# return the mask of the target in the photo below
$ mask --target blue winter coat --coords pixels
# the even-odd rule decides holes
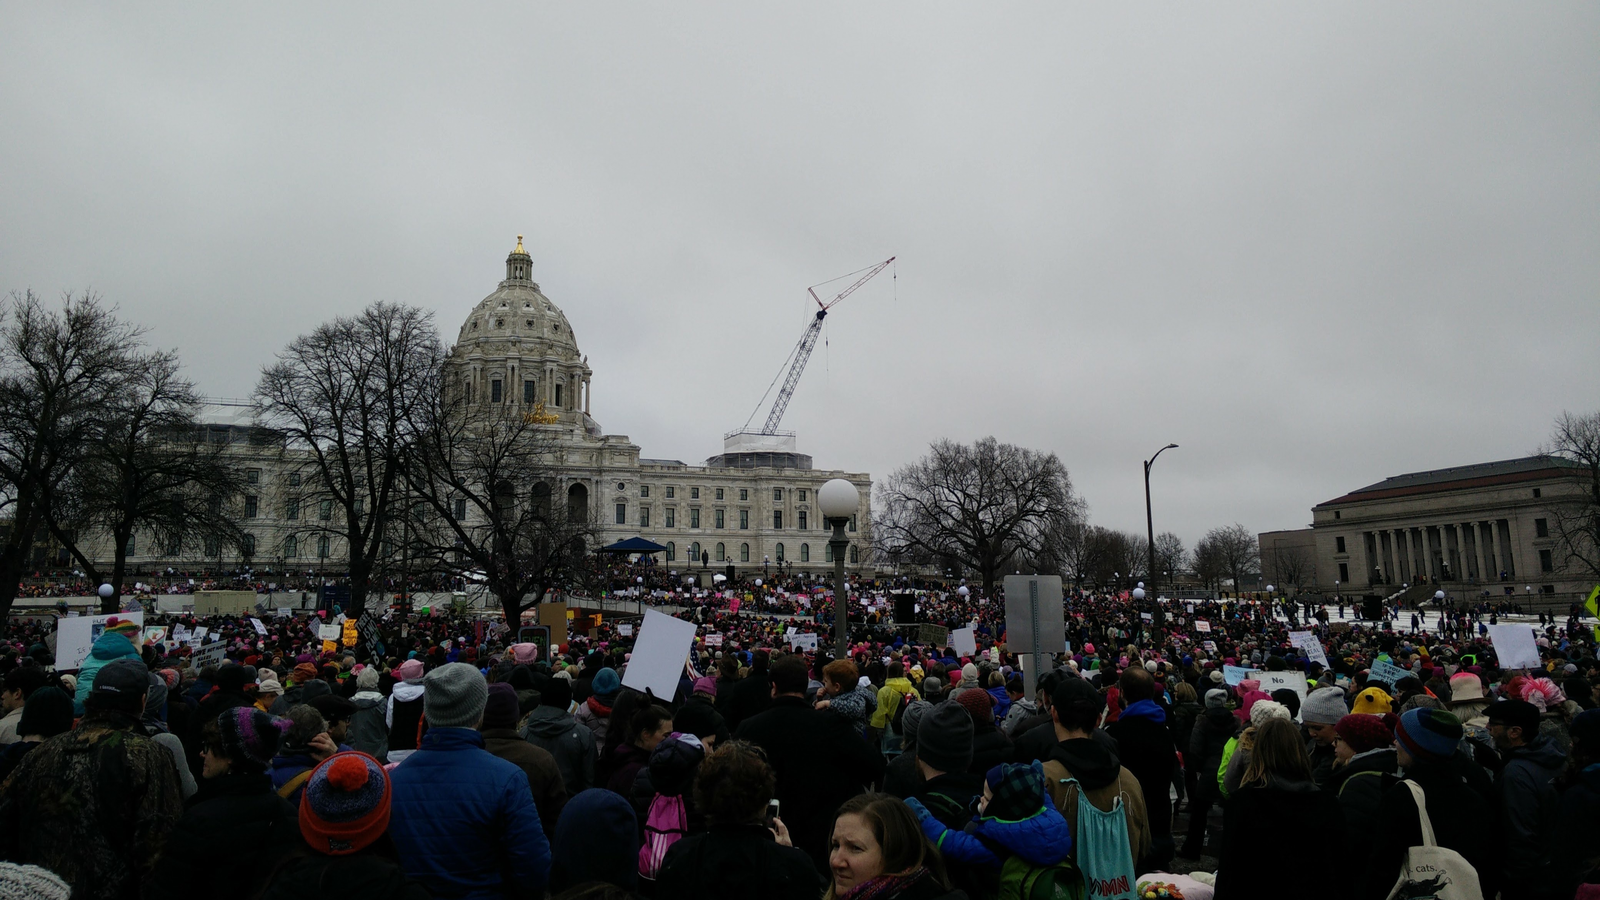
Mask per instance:
[[[551,866],[550,847],[540,822],[527,777],[520,767],[487,753],[481,733],[469,728],[433,727],[423,736],[420,747],[392,771],[392,812],[389,830],[406,874],[422,883],[439,900],[500,900],[508,896],[542,896]]]
[[[963,831],[949,829],[914,798],[906,801],[919,819],[923,833],[947,859],[999,869],[1005,859],[994,851],[996,846],[1034,865],[1053,865],[1069,858],[1072,846],[1071,832],[1065,819],[1046,796],[1039,812],[1025,819],[1010,821],[984,816],[973,819]]]
[[[95,642],[89,655],[83,663],[79,671],[74,700],[74,714],[79,717],[83,716],[85,711],[84,703],[92,687],[95,675],[104,665],[117,659],[125,658],[140,659],[140,653],[124,635],[105,630]]]
[[[994,714],[997,723],[1005,718],[1012,705],[1009,695],[1003,686],[997,686],[987,690],[993,700]]]

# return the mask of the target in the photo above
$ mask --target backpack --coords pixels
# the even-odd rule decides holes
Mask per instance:
[[[1422,844],[1408,848],[1402,870],[1388,900],[1483,900],[1482,890],[1476,870],[1456,851],[1438,845],[1426,808],[1424,790],[1414,782],[1404,781],[1412,794],[1418,813]]]
[[[903,736],[903,718],[906,710],[917,698],[915,694],[907,692],[899,694],[898,699],[895,703],[895,707],[890,716],[890,726],[894,734]]]
[[[1005,859],[1001,869],[998,900],[1085,900],[1086,895],[1082,876],[1069,860],[1046,866],[1032,865],[1019,856],[1012,855]]]
[[[639,875],[644,879],[653,880],[658,877],[668,850],[674,843],[683,838],[688,830],[686,809],[682,796],[657,794],[652,801],[647,814],[638,860]]]
[[[1076,777],[1059,778],[1060,784],[1073,786],[1078,790],[1077,819],[1073,829],[1077,867],[1086,888],[1085,895],[1098,900],[1138,900],[1134,866],[1122,793],[1118,794],[1109,811],[1100,811],[1089,799]]]

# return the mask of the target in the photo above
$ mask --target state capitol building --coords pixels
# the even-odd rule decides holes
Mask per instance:
[[[871,487],[869,474],[813,469],[811,457],[797,452],[793,433],[725,435],[723,452],[695,465],[676,460],[645,457],[626,435],[608,434],[592,416],[592,373],[568,319],[532,278],[532,262],[520,238],[505,261],[505,279],[467,314],[449,356],[450,377],[470,404],[504,404],[554,429],[559,467],[551,493],[565,497],[570,512],[583,511],[595,527],[596,547],[639,536],[666,547],[655,559],[681,572],[733,567],[742,572],[819,569],[832,563],[826,527],[816,504],[816,489],[834,477],[851,481],[861,494],[860,509],[850,523],[847,565],[856,569],[867,557]],[[224,570],[250,566],[257,570],[339,572],[346,553],[331,504],[300,502],[297,451],[262,433],[246,401],[209,405],[203,417],[209,440],[227,443],[245,472],[244,545],[229,549],[213,539],[178,548],[163,548],[137,534],[128,559],[130,570]]]

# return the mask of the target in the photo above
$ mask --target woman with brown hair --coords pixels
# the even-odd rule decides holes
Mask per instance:
[[[774,794],[776,779],[759,746],[743,741],[734,741],[716,748],[701,764],[692,791],[696,808],[706,816],[709,827],[705,833],[686,836],[672,844],[663,860],[654,895],[659,900],[744,896],[773,900],[816,900],[822,882],[808,855],[791,844],[788,830],[779,816],[769,816],[768,806]]]
[[[829,863],[833,879],[823,900],[966,900],[967,894],[951,887],[938,852],[925,838],[911,809],[900,799],[883,793],[865,793],[848,800],[838,811],[831,838]]]
[[[1255,726],[1255,739],[1251,758],[1227,807],[1215,896],[1217,900],[1273,896],[1290,891],[1303,900],[1335,900],[1347,891],[1342,829],[1329,829],[1314,854],[1305,854],[1303,827],[1343,821],[1337,796],[1318,788],[1312,780],[1312,766],[1299,728],[1290,720],[1273,716]]]

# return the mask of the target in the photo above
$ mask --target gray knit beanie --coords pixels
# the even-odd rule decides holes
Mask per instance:
[[[918,730],[921,722],[926,713],[935,705],[925,700],[916,700],[908,704],[902,715],[901,729],[904,744],[913,744],[917,739]]]
[[[1221,688],[1214,688],[1207,691],[1204,698],[1205,706],[1209,708],[1227,708],[1228,692]]]
[[[33,865],[21,865],[0,861],[0,900],[15,898],[19,900],[69,900],[72,890],[66,882],[49,870]]]
[[[1309,694],[1301,705],[1300,713],[1302,722],[1307,725],[1316,724],[1336,725],[1349,711],[1344,699],[1344,692],[1336,687],[1317,688]]]
[[[916,747],[917,758],[935,769],[945,772],[965,772],[972,763],[974,724],[966,709],[956,702],[947,700],[936,705],[924,714],[918,725]]]
[[[486,706],[488,690],[486,680],[476,668],[466,663],[450,663],[428,672],[424,679],[424,714],[430,727],[451,727],[474,728],[478,726]]]

